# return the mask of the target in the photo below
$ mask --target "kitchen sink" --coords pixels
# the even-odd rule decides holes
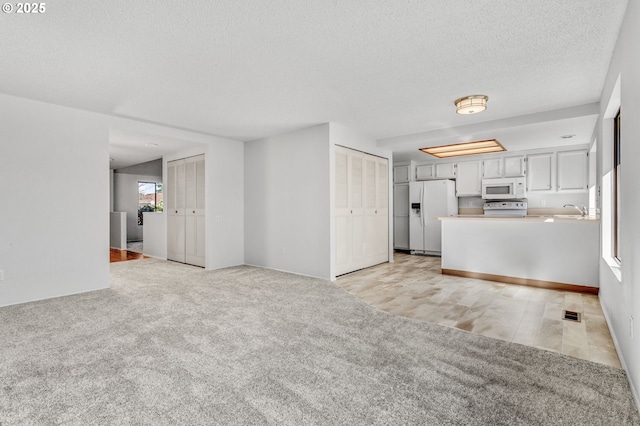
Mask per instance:
[[[553,215],[554,218],[558,218],[563,219],[561,218],[568,219],[587,219],[590,217],[588,216],[578,215],[574,215],[568,214],[570,215],[564,214],[560,214],[558,215]]]
[[[584,220],[593,219],[592,217],[579,215],[565,214],[558,214],[556,215],[527,215],[526,218],[548,218],[563,219],[580,220]]]

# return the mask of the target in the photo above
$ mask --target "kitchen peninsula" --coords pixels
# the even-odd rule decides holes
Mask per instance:
[[[588,216],[560,215],[556,216],[490,217],[479,215],[440,217],[442,224],[442,273],[516,284],[584,292],[598,294],[599,220]]]

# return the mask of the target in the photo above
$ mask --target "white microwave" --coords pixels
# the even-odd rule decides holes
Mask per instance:
[[[482,198],[485,199],[495,200],[508,199],[521,199],[526,197],[525,177],[513,177],[511,178],[498,178],[482,179]]]

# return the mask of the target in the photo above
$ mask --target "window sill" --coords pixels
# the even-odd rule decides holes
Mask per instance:
[[[610,257],[603,257],[603,258],[609,267],[616,278],[619,284],[623,283],[622,282],[621,271],[621,263],[614,258]]]

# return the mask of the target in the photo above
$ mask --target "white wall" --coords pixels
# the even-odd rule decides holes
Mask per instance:
[[[127,241],[126,218],[126,212],[110,212],[110,248],[114,248],[120,250],[127,250]]]
[[[207,192],[206,215],[207,225],[213,231],[207,235],[207,269],[215,269],[245,264],[245,236],[244,219],[245,215],[244,180],[244,143],[221,138],[212,138],[206,158],[206,178]],[[217,217],[223,219],[218,222]]]
[[[152,257],[166,260],[167,256],[167,216],[162,212],[144,212],[143,224],[143,251],[144,255]]]
[[[115,172],[114,175],[114,211],[121,212],[126,212],[127,238],[127,242],[136,241],[143,241],[143,226],[138,226],[138,182],[154,182],[163,183],[162,176],[139,175]]]
[[[109,171],[108,130],[103,120],[90,113],[4,95],[0,95],[0,269],[5,270],[5,279],[0,284],[0,306],[105,288],[109,287]]]
[[[244,161],[245,173],[244,197],[245,201],[245,263],[323,278],[330,279],[330,212],[329,203],[330,191],[329,124],[324,124],[280,135],[245,143]]]
[[[13,304],[105,288],[109,287],[109,218],[110,204],[109,129],[118,129],[201,143],[207,154],[207,268],[218,268],[242,264],[244,259],[243,215],[243,143],[193,132],[37,102],[0,94],[0,270],[4,270],[5,278],[0,284],[0,306]],[[216,213],[224,215],[225,221],[214,223]]]
[[[640,2],[633,0],[628,3],[626,15],[606,79],[600,103],[601,111],[597,126],[598,132],[598,168],[602,195],[600,199],[603,218],[601,230],[602,243],[605,247],[610,234],[606,211],[611,192],[610,185],[610,174],[612,166],[611,119],[613,112],[609,107],[615,106],[616,90],[616,81],[620,75],[621,131],[621,192],[621,251],[622,265],[619,279],[615,266],[610,266],[608,249],[603,250],[600,266],[600,299],[623,365],[628,375],[638,406],[640,406],[640,294],[640,193],[637,186],[640,181],[640,169],[636,164],[640,157],[640,105],[637,101],[640,96],[640,58],[637,41],[640,37]],[[631,316],[635,322],[634,337],[630,332],[630,322]]]

